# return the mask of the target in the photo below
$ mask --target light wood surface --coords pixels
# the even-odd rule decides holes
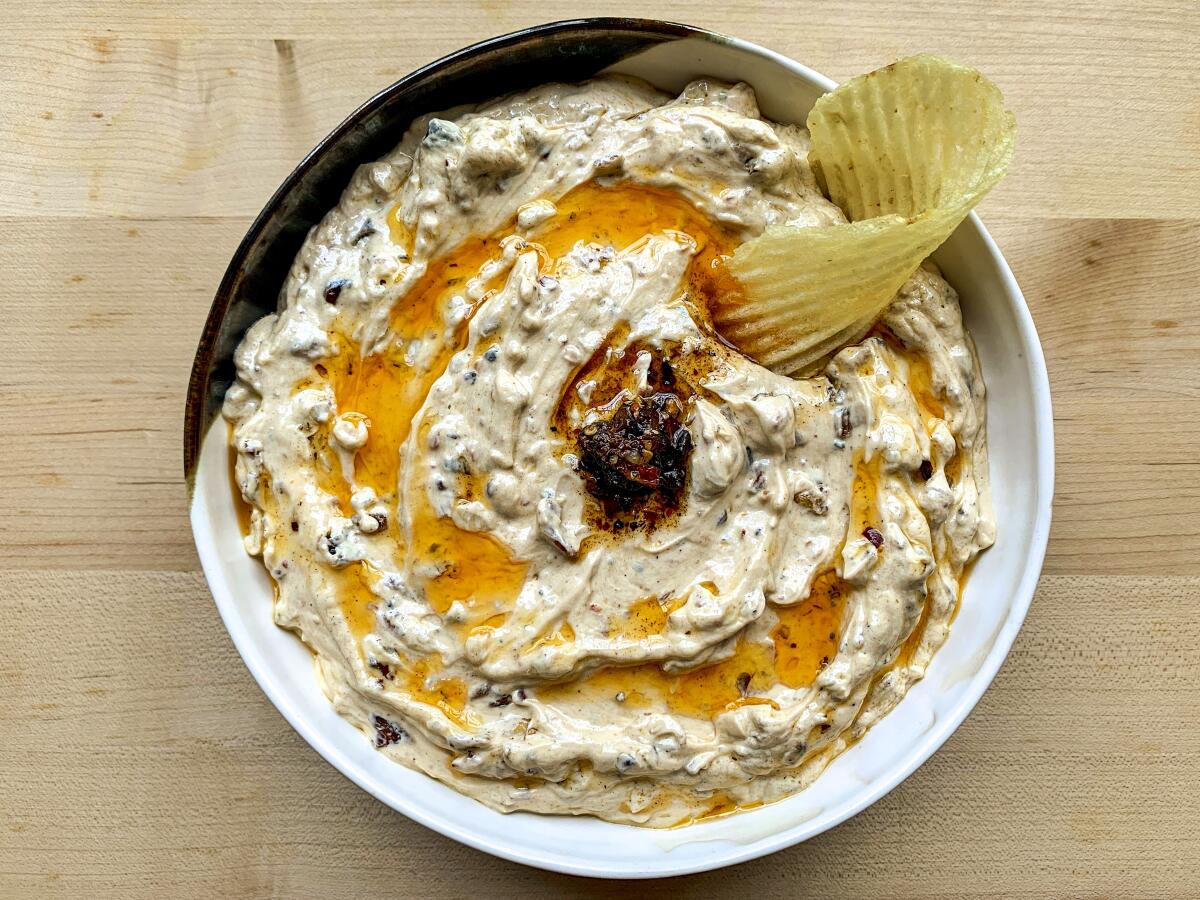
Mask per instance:
[[[756,897],[1200,897],[1200,156],[1200,6],[1194,2],[753,2],[574,3],[214,0],[185,4],[6,0],[0,11],[0,605],[0,896],[408,896]],[[1054,527],[1041,586],[1012,654],[975,713],[931,761],[872,809],[809,843],[732,870],[637,887],[549,875],[469,851],[391,812],[344,779],[294,734],[253,683],[219,622],[192,549],[181,470],[182,397],[193,351],[214,287],[252,216],[303,153],[361,100],[412,68],[484,36],[583,13],[652,15],[704,25],[761,42],[839,79],[923,49],[976,64],[1001,85],[1021,127],[1012,175],[980,208],[1024,288],[1046,349],[1054,396],[1059,471]]]

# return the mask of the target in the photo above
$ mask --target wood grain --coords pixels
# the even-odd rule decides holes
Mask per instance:
[[[474,15],[445,16],[439,3],[405,4],[402,12],[389,0],[355,4],[353,15],[343,7],[315,4],[296,16],[291,5],[271,2],[128,5],[120,2],[63,4],[65,13],[48,22],[39,5],[23,0],[0,38],[0,119],[11,124],[0,135],[0,207],[0,214],[157,216],[168,215],[252,215],[300,156],[361,101],[414,67],[483,37],[539,22],[577,16],[578,5],[560,0],[532,6],[496,0],[478,4]],[[1200,204],[1200,68],[1192,64],[1200,37],[1200,3],[1157,6],[1135,1],[1072,9],[1025,0],[1015,3],[823,3],[645,4],[637,14],[694,22],[761,42],[840,79],[922,49],[969,60],[998,82],[1021,125],[1019,152],[1009,178],[984,205],[1027,215],[1189,218]],[[630,12],[626,5],[598,2],[587,13]]]
[[[0,421],[0,896],[462,896],[464,884],[486,884],[495,897],[663,895],[685,897],[1200,896],[1200,574],[1200,75],[1200,6],[1194,3],[866,2],[591,3],[587,14],[638,14],[687,21],[757,40],[839,78],[917,50],[934,50],[979,65],[1001,85],[1022,127],[1016,166],[981,211],[1026,292],[1046,350],[1054,395],[1058,472],[1054,526],[1042,584],[1026,627],[991,691],[946,747],[895,792],[850,822],[800,847],[727,871],[639,887],[558,877],[487,858],[415,825],[369,798],[316,756],[262,697],[228,640],[200,575],[189,533],[181,471],[182,398],[192,352],[215,285],[251,217],[299,157],[363,99],[410,69],[472,41],[536,22],[578,15],[577,3],[474,0],[454,5],[368,0],[349,4],[213,0],[185,4],[9,0],[0,22]]]
[[[0,718],[5,809],[0,844],[0,893],[161,897],[166,891],[208,896],[462,897],[464,880],[486,878],[495,897],[572,896],[619,899],[653,889],[554,876],[482,856],[391,813],[329,767],[285,724],[245,671],[221,626],[201,576],[192,572],[12,572],[3,573],[9,596],[0,680]],[[842,895],[908,897],[1194,896],[1197,883],[1191,866],[1200,837],[1200,797],[1193,786],[1200,763],[1195,673],[1200,666],[1200,577],[1047,576],[1011,657],[976,711],[935,757],[887,798],[848,823],[802,846],[736,868],[658,885],[671,896],[792,898]]]

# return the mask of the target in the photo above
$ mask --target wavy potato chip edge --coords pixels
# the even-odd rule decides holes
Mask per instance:
[[[775,226],[739,247],[727,263],[743,293],[719,301],[711,312],[719,332],[754,359],[782,374],[797,374],[866,331],[924,259],[939,246],[1006,172],[1015,147],[1015,119],[1004,107],[1001,92],[978,71],[931,55],[918,55],[855,78],[819,99],[807,118],[812,144],[809,160],[832,200],[848,215],[848,223],[817,227]]]

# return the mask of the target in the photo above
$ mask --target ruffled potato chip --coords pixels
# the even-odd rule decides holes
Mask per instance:
[[[777,226],[739,247],[727,264],[743,292],[720,301],[713,310],[714,323],[725,337],[763,365],[785,374],[796,374],[866,332],[911,274],[949,235],[1007,170],[1015,144],[1015,120],[1004,108],[1000,91],[977,71],[930,55],[919,55],[853,79],[818,100],[806,121],[813,141],[809,159],[832,200],[847,213],[849,223],[820,227]]]

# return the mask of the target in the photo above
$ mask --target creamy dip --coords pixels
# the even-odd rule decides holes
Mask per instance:
[[[639,82],[605,77],[579,85],[550,85],[481,106],[417,120],[391,155],[359,169],[337,207],[309,234],[282,291],[280,312],[253,325],[236,354],[238,378],[226,397],[240,493],[251,507],[245,547],[262,558],[278,588],[273,617],[311,646],[329,700],[385,754],[499,810],[581,814],[662,827],[765,803],[800,789],[907,692],[947,636],[967,563],[993,540],[984,427],[984,386],[954,291],[928,263],[903,287],[874,330],[806,379],[777,376],[723,343],[708,324],[706,301],[734,289],[720,258],[773,223],[817,226],[846,220],[815,184],[804,129],[762,120],[750,88],[699,80],[674,100]],[[599,499],[581,461],[581,435],[622,404],[668,395],[687,465],[675,495],[619,504]]]

